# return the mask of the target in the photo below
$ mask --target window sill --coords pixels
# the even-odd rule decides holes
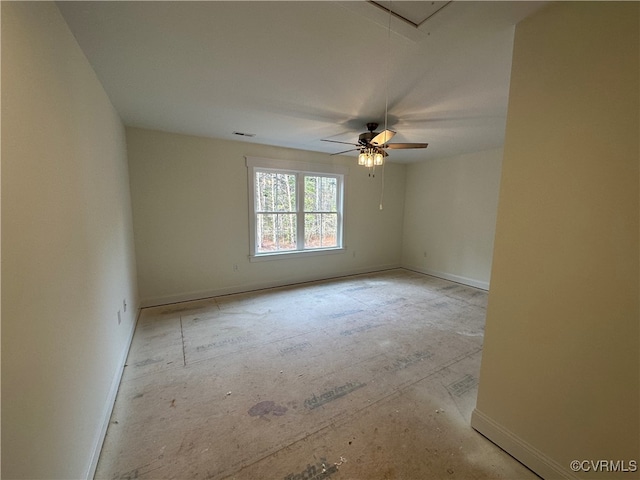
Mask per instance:
[[[316,256],[342,253],[346,252],[346,247],[337,247],[335,248],[319,249],[300,251],[292,251],[282,252],[266,253],[251,255],[249,257],[250,262],[255,262],[277,260],[295,258]]]

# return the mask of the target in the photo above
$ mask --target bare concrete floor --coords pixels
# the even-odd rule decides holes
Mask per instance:
[[[476,400],[487,295],[482,291],[400,269],[385,272],[147,309],[141,313],[96,474],[98,479],[260,479],[305,480],[326,478],[343,479],[535,479],[539,478],[468,426]]]

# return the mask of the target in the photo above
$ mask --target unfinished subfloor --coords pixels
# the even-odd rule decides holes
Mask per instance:
[[[468,426],[476,400],[487,292],[401,269],[142,310],[96,473],[98,479],[321,479],[534,479],[538,477]]]

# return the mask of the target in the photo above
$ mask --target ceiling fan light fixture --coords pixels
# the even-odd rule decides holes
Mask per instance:
[[[385,154],[383,150],[379,148],[362,148],[358,156],[358,166],[364,166],[370,168],[383,165],[384,159]]]
[[[365,166],[369,168],[373,167],[374,165],[374,158],[373,156],[370,152],[366,154],[366,161]]]

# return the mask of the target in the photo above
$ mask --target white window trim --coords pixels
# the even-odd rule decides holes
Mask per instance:
[[[292,258],[342,253],[346,250],[344,235],[345,216],[344,212],[345,198],[345,181],[349,171],[347,167],[338,165],[282,160],[245,156],[248,171],[249,221],[250,243],[250,251],[249,258],[251,262]],[[268,170],[270,169],[276,170],[280,173],[334,175],[342,178],[340,182],[342,187],[338,194],[339,229],[340,241],[341,246],[315,249],[260,253],[256,253],[256,243],[255,182],[255,170]],[[303,210],[298,207],[298,211]]]

